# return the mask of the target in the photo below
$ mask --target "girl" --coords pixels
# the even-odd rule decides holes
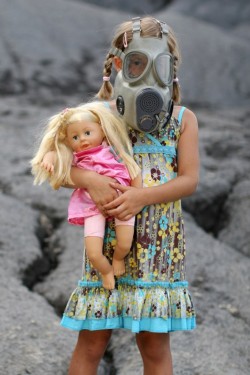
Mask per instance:
[[[172,95],[174,106],[170,120],[165,127],[156,130],[148,136],[145,132],[129,127],[129,135],[134,151],[134,158],[142,170],[143,188],[123,186],[93,172],[72,168],[71,177],[76,186],[86,188],[99,209],[121,220],[126,220],[136,215],[136,230],[132,248],[126,259],[126,271],[125,276],[118,278],[118,287],[110,292],[102,289],[97,273],[85,257],[83,268],[83,276],[68,302],[62,321],[63,326],[80,331],[77,344],[73,354],[69,375],[94,375],[110,338],[112,328],[126,328],[136,333],[136,340],[144,363],[144,375],[173,375],[169,332],[180,330],[192,330],[195,326],[195,313],[185,276],[185,262],[186,250],[183,218],[180,199],[191,194],[195,191],[198,181],[199,158],[198,151],[198,129],[196,117],[191,111],[178,105],[180,101],[180,88],[178,84],[177,73],[180,57],[174,33],[169,29],[166,43],[173,60]],[[104,82],[98,94],[99,98],[107,100],[112,99],[112,85],[108,82],[113,64],[119,73],[123,66],[122,60],[112,52],[107,55],[104,65]],[[125,52],[133,37],[132,29],[133,23],[129,20],[119,26],[112,42],[112,50]],[[162,39],[162,28],[159,21],[151,17],[141,18],[139,30],[142,38],[156,40]],[[113,222],[109,222],[106,229],[104,251],[105,255],[110,256],[114,237]],[[132,72],[133,77],[138,73]]]
[[[51,118],[47,126],[41,143],[36,155],[31,162],[32,166],[32,172],[35,176],[34,184],[41,183],[48,179],[52,187],[57,190],[61,185],[72,184],[70,177],[70,170],[72,163],[79,168],[94,170],[100,174],[112,177],[122,185],[140,186],[139,168],[131,156],[131,148],[124,124],[101,102],[93,102],[74,108],[69,108]],[[115,219],[116,229],[116,242],[112,267],[102,251],[105,222],[105,218],[98,210],[87,192],[83,189],[76,189],[71,196],[68,213],[68,219],[71,224],[84,225],[84,232],[86,251],[88,257],[93,266],[101,273],[103,287],[107,289],[113,289],[115,285],[114,275],[119,276],[125,272],[124,258],[129,252],[132,242],[134,230],[134,217],[126,221]]]

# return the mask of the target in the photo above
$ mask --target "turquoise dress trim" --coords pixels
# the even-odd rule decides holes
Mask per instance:
[[[98,330],[112,329],[123,328],[130,330],[134,333],[138,333],[141,331],[156,332],[154,333],[170,332],[184,330],[193,330],[196,326],[195,317],[188,318],[176,319],[171,318],[164,320],[161,318],[144,318],[140,320],[135,320],[130,317],[125,318],[121,317],[105,319],[87,320],[80,320],[68,317],[64,315],[61,322],[61,326],[77,331],[85,329],[93,331]]]

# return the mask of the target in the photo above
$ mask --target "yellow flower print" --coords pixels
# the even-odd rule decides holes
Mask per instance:
[[[175,318],[181,318],[181,310],[179,309],[177,309],[175,313]]]
[[[158,233],[159,236],[163,238],[163,239],[167,237],[166,231],[164,230],[159,230]]]
[[[174,248],[174,250],[171,250],[170,253],[170,258],[174,261],[172,262],[176,263],[183,259],[183,255],[180,253],[178,248]]]
[[[155,183],[151,176],[151,174],[146,174],[144,180],[144,186],[149,187],[154,186]]]
[[[112,248],[112,246],[110,242],[108,242],[105,247],[105,252],[110,251]]]
[[[153,273],[154,276],[157,277],[158,277],[158,270],[155,270]]]
[[[179,227],[179,223],[177,222],[173,222],[175,223],[170,223],[169,226],[169,231],[170,235],[174,235],[172,234],[177,233],[180,231]]]
[[[137,226],[137,232],[139,233],[143,233],[143,226],[141,224]]]
[[[166,168],[169,172],[173,172],[173,167],[168,163],[167,162],[165,166]]]
[[[116,239],[112,239],[111,244],[111,245],[113,248],[116,244]]]
[[[134,258],[129,258],[129,263],[132,268],[136,267],[136,263],[134,259]]]
[[[148,250],[143,248],[142,248],[140,244],[138,244],[137,247],[137,256],[141,263],[144,263],[148,258]]]
[[[174,208],[178,211],[180,211],[180,201],[175,201],[174,204]]]
[[[179,223],[177,222],[176,221],[173,225],[173,231],[178,233],[180,231],[179,227]]]
[[[155,219],[160,219],[161,215],[162,216],[161,212],[158,211],[160,210],[156,210],[155,214],[154,215]]]

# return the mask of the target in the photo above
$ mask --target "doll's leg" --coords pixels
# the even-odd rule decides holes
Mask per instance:
[[[134,232],[134,223],[135,219],[134,217],[127,221],[121,221],[117,219],[115,219],[115,223],[116,227],[115,226],[116,236],[116,241],[115,252],[114,250],[112,265],[113,265],[114,275],[119,276],[125,273],[125,264],[124,259],[125,257],[129,252],[132,244]]]
[[[115,283],[113,269],[107,258],[103,254],[103,241],[105,226],[105,218],[101,215],[96,215],[85,219],[84,228],[84,232],[86,252],[89,259],[92,264],[101,274],[103,283],[103,287],[107,289],[114,289]]]

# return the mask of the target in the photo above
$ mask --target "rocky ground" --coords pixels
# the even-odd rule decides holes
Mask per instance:
[[[0,65],[0,205],[0,270],[2,305],[0,311],[0,375],[66,375],[69,361],[76,339],[76,334],[60,327],[60,317],[69,296],[81,275],[81,229],[67,225],[66,214],[70,190],[53,191],[47,186],[33,187],[29,161],[33,152],[36,135],[48,117],[66,105],[78,104],[98,87],[98,79],[92,80],[97,71],[101,73],[102,51],[111,26],[128,17],[121,12],[101,10],[97,6],[71,1],[56,0],[52,3],[48,1],[15,0],[16,9],[5,0],[0,0],[0,49],[2,58]],[[250,365],[249,314],[250,216],[250,151],[249,144],[250,132],[248,67],[249,47],[234,34],[211,24],[179,13],[169,13],[165,8],[155,15],[161,19],[169,17],[177,25],[184,51],[185,66],[191,63],[191,70],[181,72],[184,100],[197,114],[200,130],[201,171],[199,188],[195,195],[183,201],[187,234],[188,256],[187,268],[191,291],[197,310],[198,327],[194,332],[172,334],[172,347],[175,375],[248,375]],[[113,333],[112,339],[99,370],[99,375],[113,374],[122,375],[142,374],[141,360],[132,334],[122,330]],[[96,35],[91,27],[92,20],[97,18],[104,33]],[[63,27],[69,15],[75,20],[67,28]],[[223,53],[218,60],[214,58],[222,48]],[[214,59],[213,65],[206,60],[208,56]],[[37,42],[31,46],[27,42],[33,39]],[[86,35],[79,31],[85,25]],[[90,35],[96,48],[91,48]],[[49,64],[42,57],[49,59],[54,58]],[[202,53],[195,47],[194,38]],[[241,59],[240,70],[236,63]],[[73,66],[71,56],[76,56]],[[220,70],[220,79],[215,78]],[[85,46],[85,55],[81,46]]]

